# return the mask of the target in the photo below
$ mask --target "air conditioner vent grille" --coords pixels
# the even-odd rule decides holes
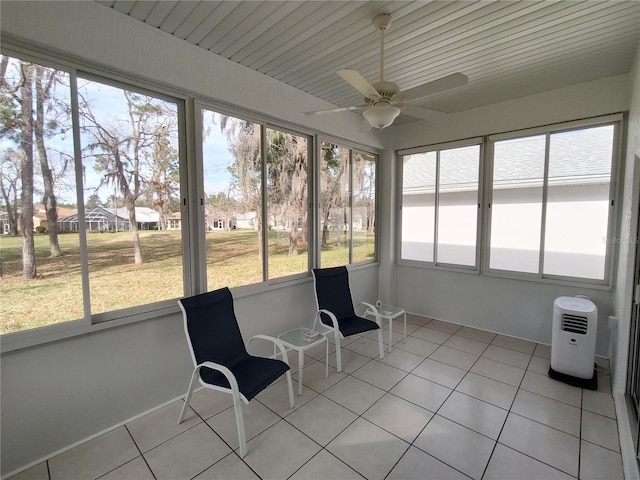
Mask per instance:
[[[587,317],[577,315],[569,314],[562,314],[562,320],[561,329],[568,332],[586,335],[588,330],[588,321]]]

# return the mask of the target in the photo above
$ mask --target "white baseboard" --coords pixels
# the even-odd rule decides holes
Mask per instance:
[[[70,450],[89,441],[114,430],[129,423],[175,402],[183,399],[184,395],[180,396],[170,400],[126,420],[94,434],[54,452],[4,475],[0,478],[3,480],[13,476]],[[194,393],[200,390],[204,389],[204,387],[201,387],[194,389]]]

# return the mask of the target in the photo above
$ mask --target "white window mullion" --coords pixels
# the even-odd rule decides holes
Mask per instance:
[[[440,149],[436,153],[436,161],[435,184],[434,209],[434,227],[433,250],[433,262],[436,266],[438,263],[438,226],[440,191]]]
[[[543,275],[545,249],[546,219],[547,206],[548,190],[549,159],[550,147],[550,133],[547,133],[545,137],[545,150],[544,169],[543,180],[542,203],[540,239],[539,262],[538,277],[542,279]]]
[[[269,244],[268,231],[268,211],[267,206],[268,202],[267,181],[267,127],[265,123],[260,124],[261,131],[260,135],[261,141],[261,198],[262,224],[260,227],[262,231],[262,249],[263,253],[262,258],[263,280],[264,282],[268,282],[269,278],[268,265],[268,248]]]
[[[77,197],[77,210],[80,256],[80,266],[82,278],[82,291],[84,318],[87,323],[91,323],[91,305],[90,298],[89,265],[89,260],[87,244],[86,222],[80,220],[86,218],[84,204],[84,192],[83,185],[84,183],[82,149],[80,137],[79,110],[77,80],[77,71],[74,69],[70,69],[70,98],[72,118],[73,140],[75,171],[75,177]]]
[[[179,104],[179,122],[184,121],[184,128],[180,128],[179,134],[185,139],[179,144],[183,146],[180,150],[180,195],[181,229],[183,236],[183,278],[185,296],[208,290],[206,264],[206,233],[205,210],[204,205],[195,205],[191,199],[204,198],[204,182],[202,137],[203,125],[202,118],[203,106],[189,99],[183,107]],[[185,119],[181,121],[180,111],[184,113]]]
[[[348,258],[349,264],[353,264],[353,195],[354,189],[353,185],[354,177],[353,173],[354,167],[354,153],[353,149],[349,149],[348,164],[348,190],[349,194],[348,205],[349,216],[348,231]]]

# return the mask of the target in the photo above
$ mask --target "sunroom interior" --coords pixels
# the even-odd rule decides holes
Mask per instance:
[[[362,128],[362,115],[351,112],[304,117],[303,112],[347,106],[361,98],[332,71],[359,66],[342,62],[337,48],[329,70],[325,97],[239,64],[127,14],[135,4],[151,13],[155,5],[193,2],[35,2],[5,1],[1,2],[2,54],[69,69],[74,74],[180,99],[184,150],[181,154],[182,221],[194,234],[183,240],[184,263],[182,293],[163,300],[158,308],[100,312],[78,317],[57,325],[1,335],[1,475],[10,476],[184,395],[192,367],[176,298],[206,290],[206,272],[198,270],[198,258],[207,257],[206,247],[197,239],[207,228],[198,202],[202,194],[202,149],[196,119],[205,108],[307,136],[314,145],[310,157],[319,161],[322,141],[342,145],[376,159],[375,256],[367,261],[347,258],[353,299],[400,305],[410,314],[547,345],[552,343],[552,305],[558,296],[587,295],[598,307],[596,355],[609,361],[625,477],[638,478],[628,370],[634,299],[640,177],[640,3],[615,1],[618,17],[611,11],[562,13],[560,8],[578,8],[574,2],[525,2],[553,25],[584,15],[596,22],[629,22],[633,27],[600,43],[595,33],[593,51],[585,53],[567,32],[567,49],[547,63],[534,57],[517,71],[505,71],[498,81],[482,83],[462,63],[454,66],[469,76],[469,85],[433,99],[425,106],[449,112],[437,123],[401,114],[396,123],[381,130]],[[485,159],[477,163],[475,192],[479,202],[473,216],[472,236],[479,241],[465,265],[423,257],[411,249],[407,232],[413,218],[400,208],[409,202],[410,157],[477,145],[477,159],[495,155],[499,142],[601,125],[613,125],[614,156],[606,202],[610,206],[602,279],[586,274],[587,281],[560,275],[508,275],[489,265],[487,201],[491,183]],[[311,270],[320,260],[318,239],[302,272],[287,278],[266,278],[232,290],[240,326],[245,339],[257,334],[276,335],[298,326],[312,326],[316,308]],[[365,31],[377,13],[392,13],[404,30],[427,28],[428,14],[412,25],[408,16],[422,8],[451,9],[451,16],[484,12],[476,18],[488,23],[503,8],[516,10],[514,2],[317,2],[311,15],[325,28],[350,15],[357,16],[358,42],[368,51],[370,77],[377,75],[378,34]],[[265,10],[279,5],[292,12],[303,2],[201,2],[203,9],[208,4],[224,4],[229,30],[246,21],[258,28],[258,19],[234,10],[240,3],[261,4]],[[305,32],[285,33],[292,49]],[[309,219],[318,238],[320,221],[317,211]],[[51,303],[33,308],[68,309],[52,298]],[[428,81],[455,72],[444,68]],[[438,165],[438,182],[444,183],[445,170]],[[392,27],[386,40],[394,50]],[[584,2],[596,8],[605,2]],[[275,51],[264,58],[278,59]],[[313,192],[308,202],[319,201]]]

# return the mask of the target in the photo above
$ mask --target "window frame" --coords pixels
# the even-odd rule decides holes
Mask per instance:
[[[177,105],[180,187],[180,198],[184,197],[189,151],[186,132],[188,120],[188,97],[177,89],[173,89],[131,76],[124,76],[94,65],[65,58],[53,53],[37,51],[9,42],[3,43],[0,54],[65,72],[69,75],[69,92],[73,138],[74,177],[75,197],[78,203],[78,215],[84,216],[84,194],[82,172],[82,164],[77,81],[81,78],[172,102]],[[0,349],[2,353],[8,352],[120,326],[173,314],[177,309],[174,298],[95,314],[91,314],[90,305],[90,292],[87,237],[85,224],[81,221],[78,228],[83,310],[83,317],[34,328],[30,328],[0,335]],[[191,266],[183,261],[183,289],[192,288],[189,273]],[[188,227],[181,240],[183,258],[189,258],[186,253],[191,233]],[[186,205],[181,201],[183,216]]]
[[[622,114],[612,114],[567,122],[491,135],[487,136],[487,173],[485,177],[486,194],[484,219],[485,229],[483,248],[483,275],[573,286],[587,286],[591,288],[611,289],[613,281],[614,256],[616,252],[614,234],[617,230],[619,210],[618,205],[619,191],[618,186],[621,167],[620,156],[624,126],[624,118]],[[606,126],[613,125],[612,156],[609,189],[608,223],[607,227],[604,272],[604,280],[544,273],[544,247],[546,228],[546,219],[548,184],[548,175],[550,158],[549,149],[551,136],[555,134]],[[491,206],[493,194],[494,144],[499,141],[530,137],[537,135],[545,135],[545,149],[541,223],[538,273],[522,272],[494,268],[490,268],[491,224]]]
[[[482,214],[483,208],[485,164],[485,144],[484,137],[473,137],[465,139],[412,148],[396,150],[396,155],[398,159],[398,176],[397,209],[397,229],[396,256],[398,265],[403,265],[477,274],[481,273],[483,218]],[[479,145],[477,192],[476,232],[475,251],[475,265],[467,265],[441,262],[437,261],[438,217],[440,190],[440,151]],[[403,156],[430,152],[436,152],[436,176],[434,210],[434,225],[433,250],[434,256],[433,261],[425,261],[402,258],[403,199],[404,171]]]
[[[234,288],[234,297],[242,297],[309,282],[311,278],[311,268],[317,264],[318,232],[316,228],[318,210],[314,207],[318,193],[316,186],[320,138],[354,149],[376,158],[376,192],[379,192],[379,165],[381,149],[368,145],[362,145],[343,138],[326,136],[316,130],[259,112],[242,108],[175,85],[164,84],[129,72],[119,72],[73,56],[50,51],[45,48],[27,46],[7,40],[0,50],[2,54],[66,72],[70,78],[70,105],[74,110],[74,164],[81,163],[78,117],[77,78],[80,77],[174,102],[178,106],[179,142],[180,206],[183,230],[182,241],[183,289],[185,297],[206,291],[206,269],[204,261],[187,259],[202,258],[206,250],[204,220],[199,210],[204,197],[204,178],[202,170],[201,120],[200,109],[204,108],[249,120],[263,126],[263,130],[272,128],[308,138],[308,218],[309,238],[308,271],[302,273]],[[153,303],[109,311],[59,323],[0,335],[0,351],[4,353],[49,343],[179,313],[175,298]],[[88,269],[85,237],[81,246],[83,293],[83,308],[86,313],[90,296],[86,287],[89,277],[83,271]],[[376,233],[375,244],[376,259],[353,265],[377,263],[379,237]],[[83,195],[78,200],[78,215],[84,212]],[[76,168],[75,189],[83,175]],[[376,219],[379,219],[379,204],[377,195],[375,209]]]
[[[477,254],[479,257],[476,269],[467,269],[449,264],[445,265],[422,261],[402,259],[402,235],[403,167],[402,156],[436,150],[445,146],[462,146],[471,139],[466,139],[404,149],[400,149],[395,152],[397,161],[397,203],[396,264],[421,268],[452,271],[463,273],[574,287],[587,287],[592,289],[609,290],[613,289],[615,260],[619,239],[615,236],[618,232],[621,199],[620,180],[624,168],[621,155],[625,134],[626,118],[624,113],[613,113],[593,117],[487,135],[479,138],[481,142],[480,189],[481,189],[478,227],[479,231]],[[605,261],[605,279],[601,280],[548,274],[542,274],[544,256],[541,254],[539,272],[535,274],[489,268],[490,231],[491,221],[489,209],[493,194],[492,182],[493,178],[493,146],[496,141],[545,134],[550,134],[614,124],[611,173],[609,189],[609,211],[607,231]],[[545,160],[545,193],[548,164],[548,151]],[[540,246],[544,248],[544,238],[541,234]]]
[[[70,83],[72,114],[73,119],[76,178],[76,188],[78,193],[78,215],[85,216],[84,193],[83,182],[81,174],[83,168],[82,147],[80,138],[79,115],[77,96],[78,80],[82,79],[156,98],[168,102],[175,103],[176,107],[178,137],[179,185],[179,194],[182,216],[186,206],[184,201],[185,193],[188,183],[187,179],[186,106],[187,100],[168,93],[157,91],[144,85],[128,82],[118,77],[113,78],[94,73],[80,68],[75,68],[71,76]],[[83,293],[85,316],[90,325],[133,317],[133,321],[164,314],[167,310],[171,311],[176,299],[170,299],[93,314],[91,314],[90,299],[90,280],[87,236],[85,223],[81,222],[79,229],[81,248],[81,255],[83,282]],[[188,274],[190,267],[184,260],[189,258],[188,253],[185,249],[189,243],[192,232],[187,218],[187,228],[181,228],[183,293],[191,288],[192,283]]]
[[[195,176],[192,182],[196,182],[196,191],[197,203],[195,207],[197,218],[193,219],[198,226],[198,248],[199,258],[206,258],[206,231],[204,219],[204,200],[206,193],[204,189],[204,163],[202,141],[203,116],[201,111],[206,110],[214,113],[227,115],[259,125],[261,129],[261,190],[260,188],[262,219],[266,218],[268,207],[267,191],[264,187],[267,180],[267,172],[266,168],[267,156],[266,141],[267,129],[276,130],[298,136],[305,137],[307,141],[308,172],[307,179],[307,191],[312,192],[312,180],[315,167],[314,157],[316,136],[300,128],[295,128],[283,123],[275,122],[251,113],[212,101],[200,98],[194,98],[194,139],[196,156],[194,160],[195,166]],[[308,227],[309,237],[308,248],[307,271],[275,278],[269,278],[268,267],[269,259],[268,255],[268,232],[267,223],[263,221],[261,226],[262,234],[262,251],[267,253],[261,260],[262,268],[262,281],[234,287],[234,291],[252,293],[269,287],[287,285],[301,281],[305,281],[310,277],[313,264],[316,233],[313,228],[311,195],[307,194]],[[197,265],[198,273],[198,287],[193,293],[209,291],[206,261]]]
[[[70,176],[73,180],[79,217],[85,215],[85,192],[82,174],[83,162],[79,120],[78,79],[82,79],[175,103],[178,122],[178,150],[181,198],[186,185],[187,151],[187,97],[177,91],[132,77],[125,77],[97,67],[77,62],[52,54],[40,52],[8,42],[2,46],[0,54],[67,73],[69,77],[69,98],[70,118],[72,127],[73,163],[74,172]],[[88,333],[170,314],[175,311],[175,299],[170,299],[98,313],[91,314],[89,266],[87,235],[85,222],[79,222],[77,233],[79,245],[83,311],[83,317],[62,322],[26,329],[0,335],[1,352],[6,352]],[[190,265],[183,262],[182,268],[183,282],[183,290],[190,287],[189,275]],[[182,235],[183,258],[189,258],[185,248],[190,232],[188,228]]]
[[[316,142],[313,186],[314,185],[313,207],[315,236],[314,235],[315,253],[313,260],[314,265],[321,266],[321,246],[322,228],[321,224],[322,212],[321,194],[322,158],[322,147],[325,143],[348,149],[349,153],[349,214],[350,218],[348,262],[345,266],[356,268],[379,262],[379,253],[380,235],[378,234],[380,209],[379,197],[380,187],[380,152],[373,148],[367,149],[357,144],[333,137],[322,135],[317,135]],[[374,217],[376,222],[374,244],[374,258],[370,260],[353,261],[353,175],[353,159],[354,153],[358,153],[374,157],[375,175],[375,194]]]

